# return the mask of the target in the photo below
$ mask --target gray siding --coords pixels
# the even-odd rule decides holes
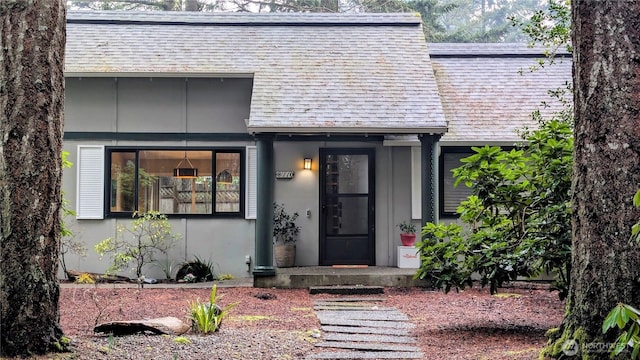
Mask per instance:
[[[64,127],[65,131],[83,131],[106,132],[115,131],[115,120],[117,117],[116,82],[114,78],[65,78],[65,100]]]
[[[117,128],[119,132],[182,132],[185,126],[185,112],[186,84],[184,79],[172,78],[119,78],[117,89]]]
[[[158,132],[247,133],[245,120],[249,116],[252,88],[252,79],[187,78],[66,78],[65,131],[100,132]]]
[[[248,119],[251,102],[252,87],[253,79],[230,78],[210,79],[191,78],[188,82],[187,97],[188,114],[187,132],[208,132],[217,131],[239,133],[247,132],[245,120]]]

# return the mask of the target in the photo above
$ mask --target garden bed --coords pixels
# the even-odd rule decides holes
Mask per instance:
[[[129,320],[170,316],[186,319],[189,301],[207,300],[211,289],[196,289],[177,286],[173,288],[137,289],[109,288],[107,284],[99,287],[66,287],[61,289],[61,324],[66,335],[71,337],[77,353],[60,359],[150,359],[304,359],[306,355],[320,350],[314,348],[313,330],[320,327],[312,308],[312,300],[332,295],[309,295],[307,290],[289,290],[245,288],[218,288],[221,306],[239,301],[224,322],[220,331],[209,336],[189,334],[182,337],[162,335],[138,335],[119,337],[94,335],[93,328],[98,321]],[[415,288],[386,288],[384,296],[387,306],[394,306],[407,315],[417,326],[414,333],[426,359],[536,359],[538,351],[545,345],[544,333],[547,329],[560,325],[564,312],[564,303],[558,300],[557,293],[538,289],[506,289],[496,296],[483,289],[471,289],[463,292],[446,294]]]

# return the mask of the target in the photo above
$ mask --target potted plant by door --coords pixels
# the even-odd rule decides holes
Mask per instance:
[[[297,212],[292,214],[287,213],[283,204],[274,203],[274,213],[273,236],[275,244],[275,259],[277,267],[291,267],[295,265],[296,242],[300,229],[295,222],[299,215]]]
[[[408,221],[404,221],[398,225],[401,231],[400,237],[402,242],[403,246],[414,246],[416,239],[416,233],[417,229],[416,225]]]

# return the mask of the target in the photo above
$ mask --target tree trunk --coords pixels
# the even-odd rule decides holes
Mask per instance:
[[[553,335],[545,354],[558,357],[579,351],[583,358],[608,358],[608,349],[598,345],[614,342],[617,333],[602,334],[602,323],[608,312],[619,302],[640,305],[640,245],[630,242],[631,228],[640,215],[632,203],[633,195],[640,186],[640,42],[640,1],[602,1],[572,0],[572,21],[573,25],[575,132],[573,188],[573,235],[572,280],[567,304],[568,312],[559,331]],[[565,348],[576,343],[577,348]]]
[[[0,4],[0,108],[2,115],[0,122],[0,284],[0,354],[9,355],[44,353],[61,346],[62,333],[59,323],[58,301],[59,291],[57,276],[60,245],[61,171],[61,146],[64,97],[64,83],[63,72],[65,41],[65,0],[3,0]]]

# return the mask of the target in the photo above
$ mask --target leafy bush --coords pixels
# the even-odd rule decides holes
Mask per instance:
[[[535,131],[522,133],[527,145],[509,151],[496,147],[473,147],[474,155],[461,160],[465,164],[453,170],[456,184],[462,183],[473,189],[473,194],[457,208],[457,212],[465,226],[427,223],[422,230],[423,241],[417,244],[421,254],[421,266],[416,276],[420,278],[432,277],[438,285],[448,291],[452,288],[463,288],[472,284],[472,274],[479,274],[482,285],[489,285],[492,294],[506,281],[514,280],[521,276],[533,276],[545,271],[556,276],[555,287],[560,290],[559,297],[565,298],[570,281],[571,243],[571,207],[570,200],[573,140],[570,114],[567,110],[550,121],[540,121],[540,128]]]
[[[112,261],[111,266],[107,269],[107,273],[123,270],[132,262],[135,264],[134,270],[136,277],[140,279],[142,275],[142,270],[145,265],[156,261],[157,252],[167,256],[169,250],[173,247],[179,236],[171,231],[171,226],[166,216],[157,212],[152,211],[145,213],[133,213],[134,219],[129,227],[121,225],[117,227],[117,233],[116,237],[106,239],[95,245],[95,250],[101,257],[106,254],[110,254]]]
[[[216,278],[214,274],[214,268],[213,264],[209,261],[204,261],[196,256],[193,261],[186,262],[181,265],[176,274],[176,281],[195,282],[199,282],[214,281]],[[189,276],[189,280],[185,279]]]
[[[618,355],[629,346],[632,350],[631,359],[637,359],[640,354],[640,311],[629,305],[620,303],[611,310],[603,322],[602,330],[603,334],[616,327],[622,332],[617,339],[615,344],[611,351],[611,357]],[[640,221],[632,226],[632,232],[631,241],[640,242]],[[634,194],[633,203],[635,207],[640,208],[640,189]]]
[[[297,212],[292,214],[287,213],[284,207],[284,204],[280,204],[274,203],[274,217],[273,236],[276,243],[283,244],[291,244],[295,243],[298,234],[301,228],[295,224],[295,222],[299,215]]]
[[[87,250],[82,241],[75,238],[73,233],[66,220],[67,217],[71,217],[76,215],[75,211],[69,207],[69,202],[64,191],[62,191],[61,215],[60,230],[61,235],[60,244],[60,255],[59,259],[62,270],[69,280],[68,270],[66,266],[65,255],[70,252],[72,252],[84,258]],[[72,167],[72,163],[68,159],[69,152],[63,150],[61,155],[62,163],[62,167],[63,169]]]
[[[198,299],[194,302],[189,304],[189,310],[193,328],[195,332],[200,332],[205,334],[218,331],[221,325],[223,318],[227,316],[230,309],[234,307],[238,303],[231,304],[224,308],[222,308],[217,305],[217,286],[213,285],[211,292],[209,302],[202,302]]]
[[[616,327],[620,330],[624,330],[617,339],[616,342],[611,351],[611,357],[618,355],[628,347],[629,345],[632,349],[631,359],[637,359],[640,352],[640,325],[639,321],[640,315],[640,311],[631,306],[620,303],[610,311],[603,323],[602,330],[605,334],[607,331]]]

